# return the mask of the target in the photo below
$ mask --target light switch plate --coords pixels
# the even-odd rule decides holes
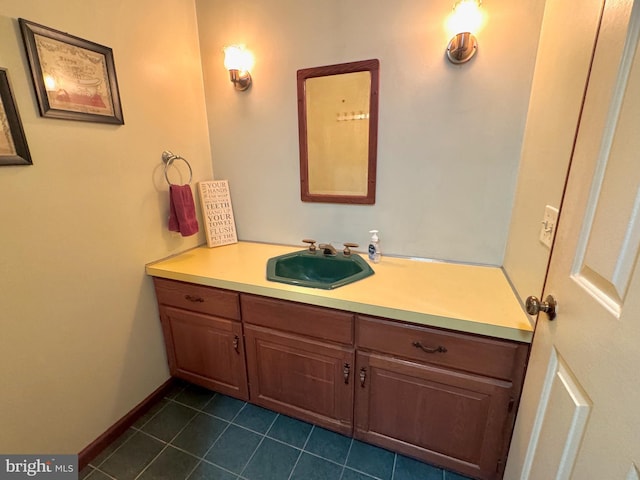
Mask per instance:
[[[540,242],[550,249],[555,235],[558,217],[558,209],[549,205],[546,205],[541,226],[539,238]]]

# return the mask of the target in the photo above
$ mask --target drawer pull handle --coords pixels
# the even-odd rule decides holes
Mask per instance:
[[[362,367],[360,370],[360,375],[359,373],[360,380],[360,384],[361,388],[363,388],[365,387],[366,375],[366,368]]]
[[[203,303],[204,301],[203,297],[191,295],[187,294],[186,296],[185,294],[185,299],[192,302],[197,303]]]
[[[446,353],[447,349],[446,348],[442,346],[434,347],[428,347],[424,346],[421,342],[415,340],[412,344],[414,347],[419,348],[425,352],[428,353]]]
[[[237,335],[235,335],[233,342],[233,347],[237,354],[238,353],[239,355],[239,336]]]
[[[349,383],[350,368],[350,364],[348,363],[344,363],[343,372],[344,379],[344,383],[347,384]]]

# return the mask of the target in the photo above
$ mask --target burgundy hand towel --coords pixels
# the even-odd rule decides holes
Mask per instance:
[[[199,229],[196,214],[194,201],[190,185],[172,185],[170,187],[170,207],[169,230],[172,231],[180,232],[182,236],[189,236],[197,233]]]

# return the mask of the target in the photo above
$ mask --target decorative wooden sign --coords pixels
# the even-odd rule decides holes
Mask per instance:
[[[237,237],[234,218],[231,201],[229,188],[227,180],[219,180],[215,181],[203,181],[198,183],[203,219],[207,240],[208,247],[212,247],[230,244],[238,242]]]

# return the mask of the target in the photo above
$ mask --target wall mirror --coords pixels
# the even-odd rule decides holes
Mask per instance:
[[[375,204],[377,146],[379,63],[377,59],[297,70],[298,119],[300,154],[301,194],[302,201],[311,202],[365,204]]]

